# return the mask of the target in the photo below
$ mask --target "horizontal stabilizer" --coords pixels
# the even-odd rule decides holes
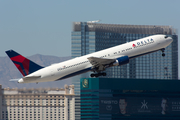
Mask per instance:
[[[25,76],[27,77],[23,77],[23,79],[24,81],[29,80],[34,80],[41,77],[42,76]]]
[[[11,79],[8,81],[16,81],[20,80],[20,78],[18,79]]]

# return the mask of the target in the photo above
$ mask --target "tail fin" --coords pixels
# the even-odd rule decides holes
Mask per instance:
[[[40,66],[37,64],[31,61],[23,56],[19,54],[13,50],[9,50],[7,51],[6,52],[6,53],[18,69],[21,73],[24,77],[25,76],[34,72],[44,67]]]

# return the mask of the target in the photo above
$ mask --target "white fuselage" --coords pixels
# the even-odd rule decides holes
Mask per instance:
[[[26,76],[42,76],[39,78],[35,78],[37,79],[23,81],[23,79],[21,79],[17,82],[22,83],[26,83],[41,82],[54,81],[64,79],[70,77],[86,72],[91,71],[92,65],[88,60],[87,58],[91,57],[106,58],[111,59],[115,59],[125,55],[126,56],[130,57],[128,58],[130,59],[146,54],[157,51],[166,47],[173,41],[171,37],[166,37],[165,39],[165,35],[155,35],[151,36],[140,39],[130,42],[120,45],[103,50],[96,52],[83,56],[79,57],[63,62],[51,65],[47,67],[41,69],[35,72],[28,75]]]

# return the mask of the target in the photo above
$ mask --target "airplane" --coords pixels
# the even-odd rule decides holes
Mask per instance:
[[[79,57],[59,63],[56,63],[46,67],[43,67],[24,57],[18,53],[13,50],[10,50],[6,51],[7,54],[15,65],[19,70],[23,76],[22,78],[9,80],[12,81],[16,81],[19,83],[35,83],[53,81],[61,80],[81,74],[87,72],[92,71],[93,73],[89,76],[93,77],[106,76],[106,72],[102,72],[106,69],[110,67],[116,66],[120,66],[129,63],[129,60],[140,56],[155,52],[161,50],[162,52],[162,56],[166,56],[165,55],[164,51],[166,47],[172,43],[173,39],[170,37],[166,35],[158,34],[160,35],[154,35],[133,41],[113,47],[96,52],[92,53]]]

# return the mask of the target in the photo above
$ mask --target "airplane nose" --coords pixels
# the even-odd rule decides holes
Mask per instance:
[[[170,36],[168,39],[168,41],[173,42],[173,40]]]
[[[166,37],[166,41],[169,43],[173,42],[173,39],[170,37]]]

